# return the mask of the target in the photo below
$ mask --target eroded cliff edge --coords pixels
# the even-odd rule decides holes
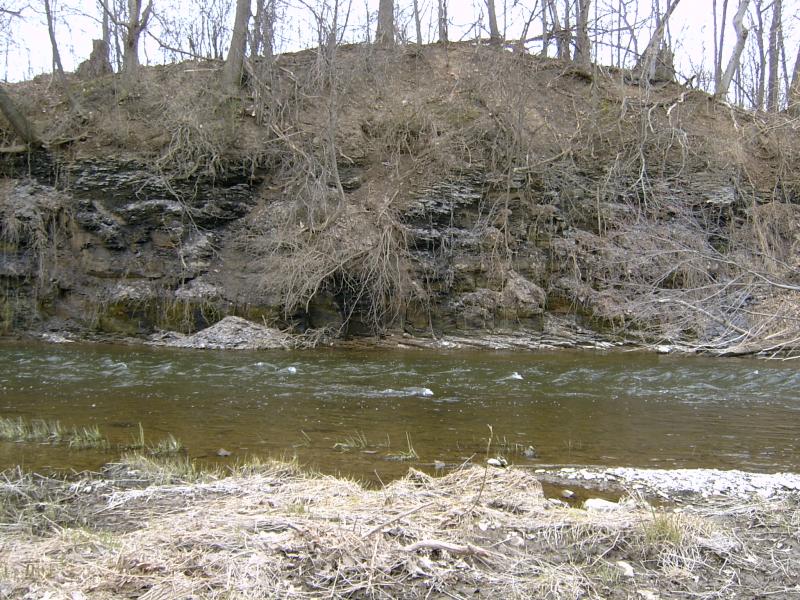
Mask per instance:
[[[0,328],[3,332],[42,331],[146,337],[160,331],[195,332],[231,314],[303,335],[308,341],[403,331],[414,336],[509,334],[537,335],[557,321],[575,332],[592,330],[606,338],[724,352],[793,353],[798,343],[800,294],[800,145],[796,123],[786,116],[744,113],[700,92],[671,83],[647,86],[627,82],[625,72],[577,69],[571,64],[467,44],[392,51],[356,46],[341,49],[334,64],[322,64],[314,51],[279,57],[274,64],[257,66],[240,96],[231,97],[218,88],[218,64],[185,63],[146,70],[136,91],[122,90],[113,76],[71,82],[84,110],[77,115],[45,79],[18,85],[13,92],[49,142],[45,150],[4,155],[0,207]]]

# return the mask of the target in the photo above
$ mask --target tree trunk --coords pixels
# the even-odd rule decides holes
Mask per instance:
[[[105,59],[103,63],[109,65],[109,71],[111,71],[110,55],[111,41],[111,31],[109,14],[104,8],[102,1],[97,2],[99,3],[101,14],[101,31],[102,41],[105,46]],[[97,41],[93,39],[93,49],[92,53],[94,53],[97,47],[95,43]]]
[[[152,10],[152,0],[149,1],[146,7],[142,11],[142,0],[128,0],[128,20],[125,24],[127,30],[125,37],[123,49],[123,72],[126,80],[130,82],[138,76],[139,61],[138,54],[138,45],[141,34],[147,26]]]
[[[51,44],[53,63],[55,72],[62,87],[66,87],[65,80],[65,76],[55,33],[55,26],[50,3],[50,0],[44,0],[44,5],[49,37]]]
[[[728,0],[723,0],[721,21],[718,26],[716,10],[716,0],[714,0],[714,16],[714,78],[715,90],[719,90],[723,76],[722,65],[722,56],[724,49]],[[737,41],[739,38],[739,33],[737,30]]]
[[[767,111],[777,111],[778,109],[780,86],[780,80],[778,75],[779,67],[779,38],[781,27],[781,0],[774,0],[771,27],[770,26],[768,57],[769,64],[766,107]]]
[[[542,47],[541,56],[546,58],[548,54],[548,48],[550,41],[550,37],[549,32],[547,15],[548,7],[546,2],[543,2],[541,11],[542,33]]]
[[[256,12],[253,19],[251,42],[251,56],[262,56],[268,58],[274,57],[274,24],[276,17],[276,0],[257,0],[256,5]]]
[[[788,93],[791,84],[786,53],[785,45],[785,41],[782,30],[779,40],[779,47],[781,59],[781,63],[783,75],[783,81],[784,87],[788,97]]]
[[[419,9],[418,0],[413,0],[413,13],[415,25],[416,41],[418,46],[422,46],[423,42],[422,37],[421,25],[421,21]]]
[[[264,45],[263,30],[261,26],[265,17],[265,0],[256,0],[256,10],[253,16],[253,23],[252,34],[250,40],[250,55],[254,57],[259,56]]]
[[[552,25],[553,34],[556,38],[557,52],[557,58],[564,60],[569,60],[569,42],[567,32],[563,30],[558,14],[557,8],[555,4],[555,0],[546,0],[550,14],[550,21]]]
[[[571,60],[572,32],[570,13],[571,0],[564,0],[564,20],[563,27],[561,30],[563,40],[562,42],[564,51],[562,54],[561,58],[565,60]]]
[[[739,65],[740,58],[745,46],[749,31],[743,25],[743,20],[749,4],[749,0],[740,0],[739,6],[733,20],[733,24],[737,39],[733,52],[724,73],[721,77],[714,94],[719,97],[723,97],[727,94],[735,72]]]
[[[107,48],[110,48],[110,23],[109,16],[106,10],[103,9],[102,3],[100,3],[101,15],[102,13],[101,24],[102,39],[106,44]]]
[[[447,4],[447,0],[438,0],[438,23],[439,41],[443,43],[448,43],[448,27]]]
[[[756,39],[758,52],[758,67],[754,106],[755,110],[764,110],[766,83],[766,53],[764,43],[763,10],[761,0],[755,0],[755,9],[757,21],[758,35]]]
[[[657,64],[657,60],[659,53],[662,40],[669,20],[680,0],[673,0],[663,16],[657,14],[658,24],[642,55],[637,69],[639,72],[640,82],[644,83],[648,83],[653,80]]]
[[[41,140],[34,126],[18,109],[14,102],[5,90],[4,86],[0,85],[0,110],[16,133],[29,147],[37,147],[41,145]]]
[[[502,40],[499,30],[497,20],[495,4],[495,0],[486,0],[489,24],[490,42],[495,45],[499,45]]]
[[[225,63],[223,73],[223,84],[230,91],[234,91],[238,89],[242,81],[246,48],[248,24],[250,19],[250,0],[237,0],[235,18],[230,47]]]
[[[528,34],[530,27],[536,17],[536,11],[532,9],[524,26],[520,37],[518,42],[515,47],[515,52],[524,53]]]
[[[590,66],[591,62],[591,45],[588,30],[588,20],[591,0],[579,0],[578,4],[576,47],[574,58],[575,62],[585,66]]]
[[[378,17],[376,33],[376,43],[381,46],[392,46],[395,42],[394,15],[394,0],[380,0],[378,13]]]
[[[788,94],[788,110],[790,115],[794,117],[800,117],[800,46],[799,44],[797,54],[794,65],[791,85]]]

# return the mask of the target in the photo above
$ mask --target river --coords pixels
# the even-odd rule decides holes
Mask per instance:
[[[385,480],[401,475],[410,465],[432,470],[436,463],[452,464],[484,458],[491,433],[491,455],[502,454],[513,463],[530,465],[571,464],[735,468],[763,472],[800,470],[800,373],[796,362],[668,356],[637,352],[558,351],[548,353],[398,350],[362,351],[327,349],[298,352],[224,352],[78,344],[56,345],[5,342],[0,345],[0,418],[57,419],[67,426],[97,425],[114,444],[129,444],[141,427],[152,443],[170,433],[183,442],[191,458],[227,463],[251,456],[298,457],[302,463],[325,472]],[[34,470],[95,469],[119,456],[119,450],[91,451],[39,444],[0,442],[0,469],[18,465]],[[398,461],[411,443],[418,459]],[[530,445],[538,452],[534,459],[523,454]],[[223,459],[216,457],[221,447],[233,454]]]

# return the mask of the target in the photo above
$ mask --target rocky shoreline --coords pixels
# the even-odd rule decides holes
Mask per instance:
[[[800,473],[756,473],[737,470],[699,469],[648,469],[621,467],[552,467],[535,469],[534,473],[545,481],[566,486],[579,486],[587,489],[612,490],[622,493],[637,493],[664,501],[699,503],[721,499],[752,500],[769,500],[800,493]]]
[[[764,351],[758,348],[735,351],[683,344],[649,343],[608,335],[582,327],[568,316],[544,315],[542,329],[522,329],[505,332],[476,331],[460,335],[452,334],[428,335],[403,332],[388,332],[380,336],[342,337],[335,332],[323,331],[297,335],[235,316],[225,317],[213,325],[190,334],[169,330],[159,330],[148,335],[131,336],[62,330],[17,332],[19,337],[57,344],[79,342],[111,343],[192,349],[235,350],[302,349],[322,345],[343,348],[378,348],[443,350],[538,351],[561,350],[636,350],[667,354],[702,354],[708,356],[749,356],[767,358],[779,358],[790,355],[785,352]]]

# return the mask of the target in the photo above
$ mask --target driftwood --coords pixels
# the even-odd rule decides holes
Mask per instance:
[[[14,154],[23,153],[29,151],[30,147],[26,145],[12,145],[14,146],[0,147],[0,154]]]

